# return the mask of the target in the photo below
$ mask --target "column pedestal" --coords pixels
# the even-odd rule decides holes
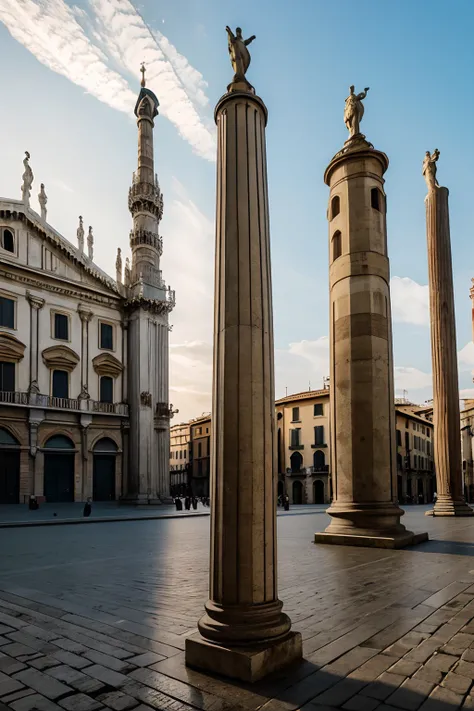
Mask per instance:
[[[215,114],[218,132],[214,353],[211,459],[211,536],[210,599],[206,605],[206,614],[198,623],[199,634],[186,640],[186,665],[248,682],[253,682],[302,657],[301,635],[291,631],[291,621],[283,612],[277,592],[276,511],[276,460],[274,410],[274,355],[265,134],[267,111],[261,99],[248,90],[228,92],[218,103]]]
[[[435,186],[425,197],[427,233],[432,362],[433,366],[433,416],[434,428],[433,439],[437,489],[437,499],[433,510],[426,515],[445,516],[473,516],[474,510],[465,503],[463,491],[461,452],[461,441],[458,374],[454,298],[448,200],[449,192],[447,188]]]

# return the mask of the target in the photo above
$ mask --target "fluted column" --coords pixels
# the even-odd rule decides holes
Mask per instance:
[[[200,634],[186,640],[186,661],[188,665],[248,681],[254,681],[301,656],[301,635],[290,631],[291,621],[283,612],[277,593],[276,515],[276,461],[274,411],[274,360],[268,202],[265,143],[267,110],[262,100],[251,91],[231,91],[218,102],[215,113],[218,130],[213,404],[211,458],[211,535],[210,598],[206,605],[206,613],[198,625]]]
[[[81,391],[79,397],[82,400],[86,400],[90,398],[88,387],[89,363],[89,346],[88,342],[89,328],[89,323],[93,316],[93,312],[79,305],[78,311],[81,321]]]
[[[460,516],[473,515],[474,511],[466,504],[463,493],[458,373],[453,280],[449,222],[448,189],[444,187],[432,186],[425,199],[427,231],[432,361],[433,377],[434,441],[434,457],[437,486],[437,499],[432,513],[437,516]]]
[[[38,334],[39,310],[44,306],[45,300],[28,292],[27,297],[30,304],[30,374],[29,394],[34,397],[39,393],[38,378],[38,369],[39,349]]]

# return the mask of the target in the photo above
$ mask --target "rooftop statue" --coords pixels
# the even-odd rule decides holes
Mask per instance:
[[[353,84],[350,88],[350,95],[345,99],[344,121],[349,131],[350,138],[360,134],[360,123],[364,114],[364,106],[361,101],[366,97],[369,87],[365,88],[363,92],[355,95],[354,86]]]

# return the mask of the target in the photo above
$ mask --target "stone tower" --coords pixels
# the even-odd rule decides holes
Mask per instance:
[[[363,111],[361,101],[366,93],[355,95],[351,86],[351,95],[346,101],[345,119],[351,134],[341,150],[334,156],[325,172],[325,182],[330,188],[328,217],[330,249],[330,372],[332,395],[331,420],[331,451],[334,499],[328,512],[333,519],[326,531],[315,535],[315,542],[399,548],[419,540],[399,522],[404,512],[397,505],[392,337],[386,226],[386,201],[383,177],[389,162],[387,156],[373,147],[358,130]],[[359,101],[360,115],[351,114],[349,103]]]
[[[158,233],[163,211],[163,198],[154,170],[153,137],[154,119],[158,114],[159,102],[154,93],[145,87],[145,69],[142,65],[141,89],[135,108],[138,130],[138,167],[134,174],[129,192],[128,202],[133,221],[133,228],[130,234],[132,257],[130,283],[127,287],[128,339],[128,400],[130,409],[129,458],[129,472],[126,499],[142,503],[150,503],[169,497],[169,421],[172,413],[169,403],[169,314],[174,305],[174,293],[165,285],[160,268],[160,258],[162,254],[162,239]]]

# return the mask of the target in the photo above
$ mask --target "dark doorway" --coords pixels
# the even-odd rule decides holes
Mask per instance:
[[[52,452],[45,452],[44,457],[44,495],[47,502],[57,503],[70,502],[74,502],[74,453]]]
[[[20,460],[20,451],[4,450],[0,449],[0,504],[19,504],[19,482]]]
[[[111,501],[115,500],[115,455],[111,454],[94,454],[93,465],[93,501]]]
[[[292,486],[293,494],[293,503],[298,505],[303,503],[303,486],[301,482],[297,480],[293,482],[293,488]]]
[[[293,453],[290,458],[291,469],[292,473],[298,473],[300,472],[302,467],[303,461],[301,454],[298,452],[293,452]]]
[[[283,481],[278,481],[277,488],[277,495],[283,497],[284,493],[284,486]]]
[[[313,459],[314,472],[318,472],[324,471],[325,467],[325,457],[324,452],[320,450],[317,450],[314,452]]]
[[[316,504],[325,504],[324,497],[324,482],[321,480],[315,480],[313,484],[314,502]]]

